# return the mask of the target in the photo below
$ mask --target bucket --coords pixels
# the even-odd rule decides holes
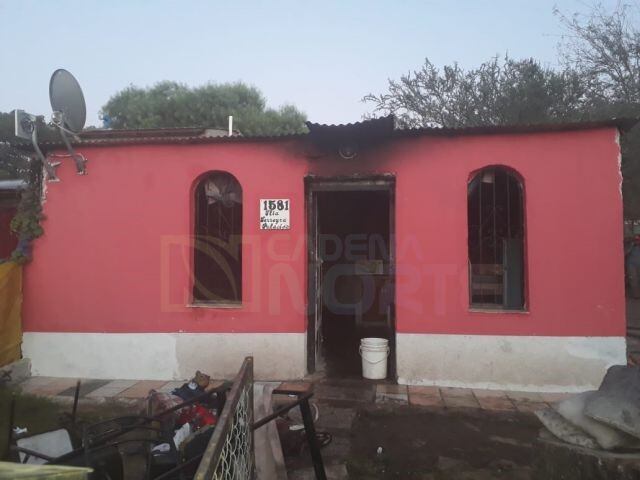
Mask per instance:
[[[387,339],[379,338],[363,338],[359,348],[359,352],[362,359],[362,365],[363,377],[369,379],[385,379],[387,375],[387,358],[390,352]]]

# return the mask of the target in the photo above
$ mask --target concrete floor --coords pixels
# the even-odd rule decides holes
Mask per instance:
[[[399,385],[354,379],[320,379],[313,382],[314,399],[319,402],[328,402],[332,404],[383,403],[408,404],[421,406],[454,408],[462,407],[492,410],[531,411],[566,397],[562,394],[455,388]],[[125,380],[110,380],[82,379],[80,398],[100,400],[105,399],[141,399],[146,398],[150,390],[168,392],[182,385],[185,381]],[[73,397],[77,379],[36,376],[22,382],[17,386],[25,393],[49,397],[68,398]]]

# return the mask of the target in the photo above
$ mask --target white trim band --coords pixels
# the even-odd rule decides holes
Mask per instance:
[[[31,358],[33,375],[65,377],[116,379],[147,379],[166,380],[191,378],[196,370],[200,370],[216,378],[232,378],[237,372],[245,356],[254,355],[255,378],[280,380],[300,378],[306,373],[306,335],[301,333],[74,333],[26,332],[23,335],[23,356]]]
[[[32,374],[63,377],[119,379],[150,379],[165,380],[190,378],[197,369],[219,378],[233,378],[246,355],[254,355],[256,379],[281,380],[302,378],[306,371],[306,333],[68,333],[26,332],[23,336],[23,354],[32,360]],[[626,363],[626,343],[624,337],[568,337],[405,334],[396,336],[398,382],[404,384],[529,391],[574,392],[597,388],[607,368],[612,365]]]
[[[398,382],[402,384],[419,385],[432,385],[469,388],[551,392],[574,392],[597,388],[608,367],[617,364],[626,364],[626,342],[624,337],[573,337],[517,336],[406,334],[396,334]]]

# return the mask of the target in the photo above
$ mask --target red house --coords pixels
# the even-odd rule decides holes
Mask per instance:
[[[329,375],[360,374],[359,338],[382,335],[390,340],[389,377],[401,383],[527,390],[570,391],[597,385],[608,366],[626,362],[621,188],[619,122],[523,127],[394,130],[392,117],[346,125],[309,124],[309,134],[259,138],[209,136],[204,129],[87,132],[75,146],[88,160],[88,175],[76,175],[72,160],[63,160],[58,172],[62,182],[46,184],[44,235],[35,242],[34,260],[25,271],[24,350],[36,374],[104,378],[186,379],[197,368],[219,377],[234,374],[243,356],[254,354],[257,377],[265,379],[297,378],[321,369]],[[48,144],[48,152],[61,154],[60,145]]]

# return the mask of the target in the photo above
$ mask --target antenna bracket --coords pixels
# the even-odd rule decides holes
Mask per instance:
[[[83,155],[76,152],[72,146],[67,136],[67,132],[74,134],[65,128],[64,127],[64,114],[61,112],[54,112],[52,120],[53,125],[57,127],[69,154],[74,160],[76,164],[76,170],[79,175],[87,175],[86,166],[87,159]]]
[[[37,117],[22,110],[16,108],[15,113],[15,135],[16,137],[31,141],[36,156],[40,161],[45,169],[47,180],[51,182],[59,182],[60,180],[56,173],[56,168],[61,162],[50,162],[44,155],[38,145],[37,126]]]

